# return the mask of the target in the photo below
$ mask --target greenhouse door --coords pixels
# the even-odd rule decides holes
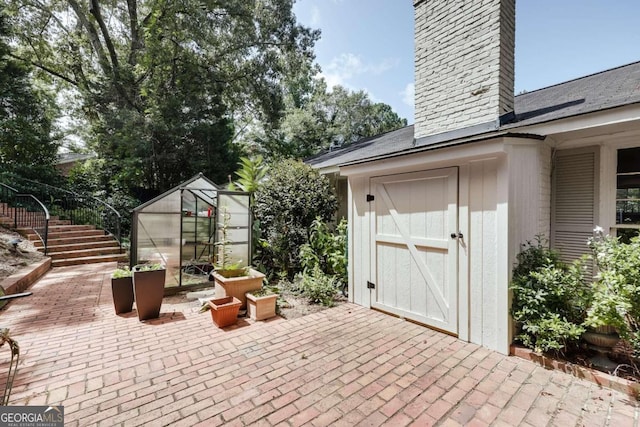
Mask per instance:
[[[248,193],[227,192],[219,191],[217,201],[217,231],[216,242],[217,240],[216,262],[220,263],[223,256],[227,257],[225,264],[238,264],[241,266],[247,266],[251,265],[251,221],[250,198]]]
[[[370,182],[373,199],[371,205],[372,277],[375,282],[368,285],[372,290],[372,307],[452,333],[457,335],[457,240],[450,235],[457,232],[458,168],[444,169],[372,178]]]

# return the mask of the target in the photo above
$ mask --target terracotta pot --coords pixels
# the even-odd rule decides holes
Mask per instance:
[[[166,270],[137,271],[133,271],[133,286],[137,312],[139,321],[158,318],[160,311],[164,294],[164,290]]]
[[[222,328],[233,325],[237,322],[237,318],[241,304],[241,302],[235,297],[227,296],[229,297],[217,298],[209,301],[210,312],[211,312],[213,322],[220,328]]]
[[[134,295],[132,277],[123,277],[121,278],[112,278],[111,285],[112,283],[112,291],[115,313],[118,314],[131,312],[134,300]]]
[[[262,283],[265,275],[251,268],[248,275],[238,277],[226,278],[214,271],[212,274],[215,281],[215,298],[221,298],[227,296],[231,296],[237,298],[241,303],[241,309],[246,309],[247,305],[245,293],[258,290],[262,288]]]
[[[273,294],[262,296],[256,296],[249,292],[246,294],[248,313],[249,317],[254,320],[264,320],[276,316],[276,301],[278,296],[277,294]]]

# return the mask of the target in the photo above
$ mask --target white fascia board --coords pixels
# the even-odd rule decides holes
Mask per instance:
[[[542,135],[551,135],[582,130],[627,122],[640,120],[640,104],[633,104],[627,106],[565,118],[556,120],[549,122],[513,128],[508,130],[516,133],[524,133]]]
[[[499,135],[497,138],[441,148],[405,154],[400,156],[387,158],[354,165],[340,167],[340,175],[352,177],[366,175],[370,176],[391,173],[404,170],[417,168],[428,169],[447,164],[453,164],[462,160],[467,161],[478,158],[485,158],[505,152],[505,137]]]
[[[317,169],[318,173],[321,175],[330,175],[335,174],[339,176],[340,176],[340,167],[336,165],[337,166],[333,166],[322,168]]]

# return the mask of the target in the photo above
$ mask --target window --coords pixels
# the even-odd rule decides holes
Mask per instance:
[[[632,237],[637,235],[640,230],[640,148],[631,148],[618,150],[617,160],[616,215],[616,235],[626,242]]]

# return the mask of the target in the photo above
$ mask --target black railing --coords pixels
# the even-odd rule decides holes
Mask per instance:
[[[20,193],[15,188],[0,183],[0,215],[10,218],[14,229],[21,228],[31,228],[43,243],[44,254],[47,254],[48,235],[48,231],[50,216],[49,212],[45,205],[32,194],[24,194]]]
[[[44,202],[49,208],[50,214],[64,220],[69,220],[75,225],[92,225],[113,236],[118,242],[122,251],[121,236],[121,216],[118,211],[104,201],[90,195],[82,194],[23,178],[16,178],[13,185],[19,189],[28,188],[29,192]]]

